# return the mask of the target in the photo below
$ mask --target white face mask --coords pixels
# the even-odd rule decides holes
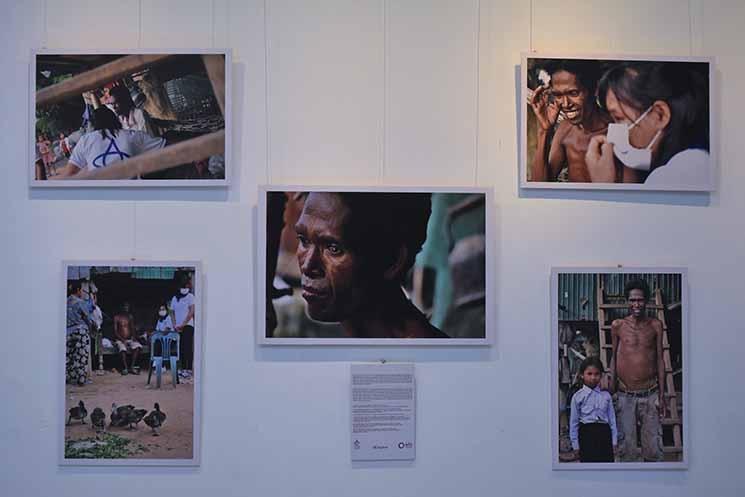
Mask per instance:
[[[187,288],[181,288],[180,291],[181,294],[184,295],[188,294],[189,293],[189,289]]]
[[[167,315],[167,311],[164,310],[160,310],[158,314],[160,315],[158,316],[165,317]]]
[[[613,144],[614,155],[618,158],[621,163],[630,168],[643,171],[649,171],[651,164],[651,149],[654,144],[661,134],[661,130],[656,133],[648,145],[642,149],[633,147],[629,141],[629,130],[635,126],[652,110],[651,105],[647,110],[638,117],[632,124],[620,123],[610,123],[608,127],[607,137],[607,141]]]

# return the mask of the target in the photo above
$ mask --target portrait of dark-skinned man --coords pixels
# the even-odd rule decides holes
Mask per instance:
[[[339,322],[346,336],[374,338],[429,338],[446,337],[411,302],[402,289],[402,284],[427,236],[427,225],[431,210],[431,195],[427,193],[310,192],[307,196],[300,216],[294,227],[298,238],[297,258],[300,269],[302,296],[307,304],[307,315],[314,320],[324,322]]]

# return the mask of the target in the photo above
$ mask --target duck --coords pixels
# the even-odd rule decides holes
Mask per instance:
[[[77,406],[69,409],[69,414],[67,422],[67,426],[70,424],[71,420],[75,419],[76,420],[81,419],[81,424],[85,424],[84,420],[88,413],[82,400],[80,400]]]
[[[159,404],[156,402],[154,405],[154,410],[149,413],[144,419],[144,422],[149,426],[150,426],[153,432],[153,436],[159,436],[158,430],[166,420],[166,415],[160,408]]]
[[[96,407],[92,412],[90,416],[92,429],[95,429],[96,433],[98,434],[105,430],[105,422],[106,416],[104,412],[100,407]]]
[[[143,418],[147,413],[147,409],[132,409],[128,414],[126,418],[126,422],[129,426],[127,427],[130,429],[137,429],[137,425]]]
[[[130,411],[134,410],[134,405],[127,405],[119,406],[114,402],[112,404],[112,408],[110,418],[110,426],[122,427],[127,425],[127,418]]]

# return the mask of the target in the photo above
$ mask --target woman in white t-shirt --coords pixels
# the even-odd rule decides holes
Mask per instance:
[[[156,138],[142,131],[122,129],[122,124],[113,112],[104,105],[94,110],[92,120],[94,130],[82,136],[74,148],[66,166],[60,170],[55,178],[70,178],[84,169],[93,170],[107,167],[117,162],[143,153],[147,151],[163,148],[166,140],[162,138]]]
[[[194,341],[194,323],[195,301],[194,295],[191,291],[192,284],[189,276],[185,273],[177,273],[175,280],[177,284],[177,290],[172,298],[170,303],[173,319],[173,323],[177,332],[181,333],[180,344],[180,357],[181,369],[189,371],[193,369]]]

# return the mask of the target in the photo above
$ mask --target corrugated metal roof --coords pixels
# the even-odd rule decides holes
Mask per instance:
[[[150,280],[154,279],[161,280],[172,280],[178,268],[177,267],[151,266],[97,266],[93,267],[89,266],[68,266],[68,272],[67,277],[71,280],[89,278],[92,270],[94,274],[121,273],[129,273],[133,279]]]
[[[133,267],[133,278],[138,279],[152,279],[169,280],[173,279],[175,273],[178,268],[172,267]]]
[[[597,320],[597,273],[559,273],[558,278],[558,288],[559,320]],[[624,286],[633,279],[642,279],[648,284],[650,291],[650,304],[654,301],[654,289],[661,288],[666,304],[680,301],[682,293],[682,282],[681,275],[677,273],[605,273],[600,275],[606,299],[620,302],[624,302]],[[626,310],[610,311],[610,318],[620,317],[627,314]]]

